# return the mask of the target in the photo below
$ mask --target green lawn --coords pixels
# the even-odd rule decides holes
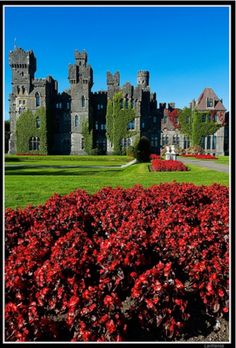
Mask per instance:
[[[132,160],[133,158],[126,156],[67,156],[24,156],[10,155],[6,155],[5,158],[6,165],[10,166],[11,165],[31,165],[40,166],[38,165],[47,166],[53,166],[59,165],[63,166],[65,165],[72,166],[76,166],[85,165],[83,166],[92,165],[98,165],[115,166],[124,164]]]
[[[191,182],[197,185],[209,185],[216,182],[228,186],[229,182],[229,178],[228,174],[194,166],[189,165],[190,172],[149,172],[148,167],[150,165],[146,164],[136,164],[130,167],[123,169],[113,168],[109,169],[81,168],[11,168],[6,168],[5,183],[5,207],[24,207],[30,204],[35,205],[44,203],[52,194],[56,192],[62,194],[68,193],[78,188],[83,189],[92,194],[105,186],[110,186],[115,187],[119,186],[126,187],[131,187],[136,184],[140,184],[146,187],[156,184],[175,181],[178,182]],[[70,160],[66,163],[70,166]],[[123,162],[123,157],[119,159]]]
[[[230,157],[228,156],[218,156],[218,160],[215,160],[219,163],[223,163],[221,164],[229,165],[229,161]]]

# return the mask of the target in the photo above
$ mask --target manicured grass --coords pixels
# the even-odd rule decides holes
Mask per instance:
[[[5,155],[5,161],[6,165],[34,165],[36,166],[41,165],[46,166],[44,165],[51,166],[58,165],[65,166],[63,165],[73,166],[86,165],[84,166],[91,165],[104,165],[108,166],[117,165],[121,165],[126,163],[132,160],[133,158],[126,156],[25,156],[9,155]]]
[[[229,165],[230,157],[228,156],[218,156],[218,160],[216,160],[217,162],[222,164]]]
[[[229,182],[229,178],[228,174],[194,166],[188,165],[191,170],[187,172],[149,172],[148,168],[149,164],[144,163],[142,164],[136,164],[130,167],[123,169],[119,169],[115,168],[111,169],[77,168],[79,169],[67,168],[6,168],[5,185],[5,207],[24,207],[29,204],[36,205],[44,203],[53,193],[66,194],[78,188],[83,189],[92,194],[105,186],[109,186],[114,187],[121,186],[126,188],[134,186],[136,184],[140,184],[146,187],[156,184],[175,181],[178,182],[191,182],[197,185],[209,185],[213,183],[219,183],[228,186]]]

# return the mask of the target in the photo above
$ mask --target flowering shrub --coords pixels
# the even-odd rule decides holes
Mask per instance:
[[[197,156],[194,154],[183,154],[180,156],[187,157],[191,157],[195,158]]]
[[[215,184],[207,187],[188,184],[169,183],[147,188],[138,186],[128,189],[106,187],[91,196],[80,190],[64,196],[54,195],[43,205],[18,210],[6,209],[6,234],[5,296],[6,300],[5,316],[6,340],[22,342],[27,341],[130,341],[130,329],[135,325],[137,332],[152,333],[163,340],[172,340],[186,333],[196,315],[214,319],[228,313],[229,266],[228,229],[229,224],[228,199],[228,188]]]
[[[191,157],[199,159],[214,159],[214,160],[218,159],[218,158],[212,155],[208,154],[183,154],[180,156],[187,157]]]
[[[208,154],[203,154],[199,155],[196,155],[195,158],[200,159],[216,159],[214,160],[218,159],[218,158],[212,155]]]
[[[152,171],[187,171],[188,169],[182,162],[175,160],[165,160],[155,159],[151,161],[151,167]]]

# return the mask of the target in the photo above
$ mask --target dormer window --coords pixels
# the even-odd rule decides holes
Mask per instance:
[[[207,97],[207,108],[212,108],[213,106],[213,98]]]

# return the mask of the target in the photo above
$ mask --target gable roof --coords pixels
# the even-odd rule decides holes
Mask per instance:
[[[224,111],[226,110],[222,103],[219,99],[218,97],[213,90],[214,89],[207,87],[209,88],[205,88],[197,100],[196,105],[196,109],[200,111],[211,110]],[[212,98],[214,102],[212,108],[207,107],[207,98]]]

